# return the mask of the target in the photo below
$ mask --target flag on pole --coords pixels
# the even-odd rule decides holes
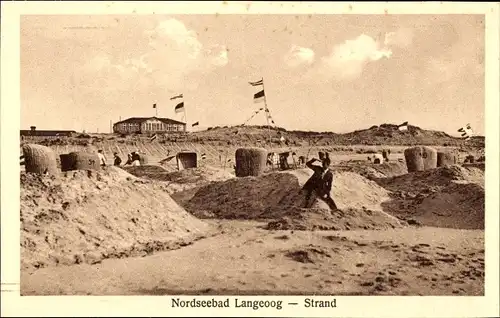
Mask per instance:
[[[178,113],[184,111],[184,102],[182,102],[178,104],[175,107],[175,113]]]
[[[408,129],[408,123],[407,121],[399,125],[398,126],[398,130],[403,131],[407,131]]]
[[[198,126],[199,124],[199,122],[196,122],[192,124],[192,127]]]
[[[254,86],[258,86],[263,85],[263,81],[262,79],[256,82],[249,82],[250,85]]]
[[[470,125],[471,124],[467,124],[466,126],[459,129],[459,130],[457,131],[461,133],[461,137],[465,139],[465,140],[469,140],[473,135],[474,134],[472,129]]]
[[[254,94],[254,103],[259,103],[263,101],[264,101],[265,97],[265,95],[264,90],[263,90],[259,91],[260,92]],[[268,112],[267,108],[266,111],[267,112]]]
[[[170,98],[170,100],[174,100],[179,98],[183,98],[183,94],[179,94],[179,95],[174,96]]]
[[[153,108],[157,108],[156,104],[157,103],[153,104]]]
[[[154,134],[154,135],[150,137],[150,141],[155,141],[153,140],[157,139],[157,134]]]

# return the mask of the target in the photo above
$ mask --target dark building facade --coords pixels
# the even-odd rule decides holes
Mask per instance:
[[[29,130],[20,130],[20,136],[23,137],[48,137],[46,138],[55,137],[69,137],[73,136],[78,133],[77,132],[72,130],[37,130],[35,126],[31,126]]]

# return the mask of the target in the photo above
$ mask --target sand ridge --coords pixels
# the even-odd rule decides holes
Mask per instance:
[[[319,199],[308,209],[302,208],[304,196],[300,189],[313,172],[303,169],[267,173],[258,177],[235,178],[217,168],[203,168],[174,172],[151,166],[132,169],[135,176],[122,169],[111,167],[99,172],[76,171],[63,174],[58,178],[21,173],[22,257],[22,293],[28,295],[86,294],[91,295],[237,294],[244,295],[270,294],[417,295],[484,295],[484,170],[474,166],[455,166],[402,175],[401,167],[394,165],[379,169],[379,174],[366,174],[358,167],[334,167],[334,187],[331,192],[340,209],[332,212]]]
[[[208,225],[185,212],[167,193],[163,184],[139,179],[118,168],[109,167],[104,171],[75,171],[63,173],[57,178],[25,173],[21,174],[21,246],[23,267],[30,269],[56,265],[66,265],[82,263],[97,263],[106,258],[117,258],[147,254],[157,250],[173,248],[188,244],[193,240],[202,237],[209,229]]]

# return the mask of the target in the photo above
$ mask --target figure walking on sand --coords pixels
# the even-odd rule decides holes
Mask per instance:
[[[102,150],[98,150],[98,154],[100,166],[105,167],[107,163],[106,160],[106,159],[104,155]]]
[[[311,199],[314,193],[315,194],[328,205],[331,210],[338,210],[335,202],[331,197],[331,191],[333,179],[333,174],[329,168],[331,161],[327,154],[322,160],[314,158],[310,160],[306,163],[306,166],[314,171],[314,173],[308,181],[304,184],[303,188],[306,192],[305,204],[305,208],[309,208],[313,203]],[[312,164],[317,161],[322,162],[321,166]]]

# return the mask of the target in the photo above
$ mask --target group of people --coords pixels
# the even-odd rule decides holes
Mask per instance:
[[[128,155],[128,159],[126,163],[124,165],[140,166],[140,156],[138,151],[135,151],[129,154]],[[102,150],[98,150],[98,154],[99,160],[101,166],[105,166],[107,165],[107,161],[104,155]],[[113,165],[116,166],[120,166],[122,162],[122,160],[119,156],[117,152],[113,152],[115,153],[113,154],[114,158]]]

